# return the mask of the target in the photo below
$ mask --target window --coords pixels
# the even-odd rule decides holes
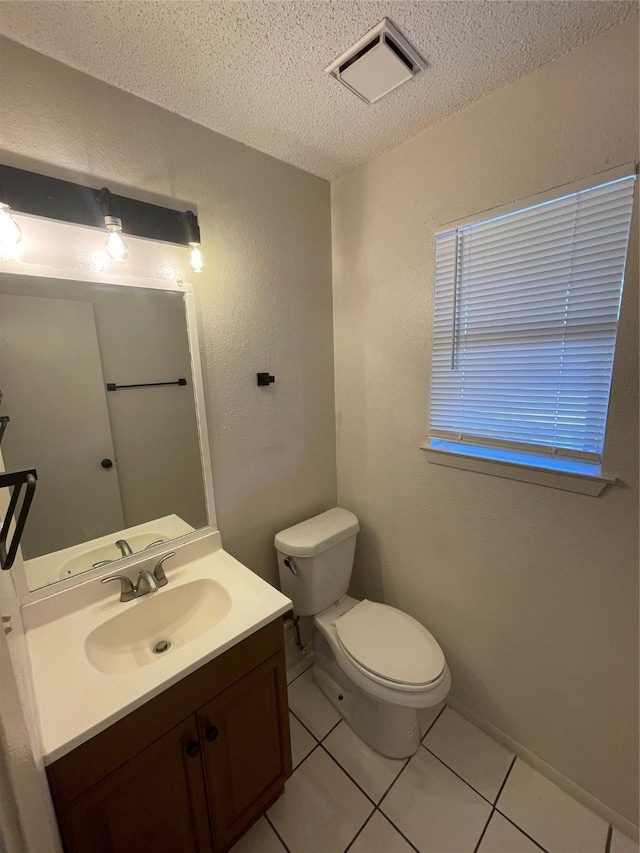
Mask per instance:
[[[496,211],[450,227],[437,234],[429,448],[439,451],[599,477],[600,473],[633,198],[635,167],[622,167],[582,185],[570,187],[520,202],[516,209]]]

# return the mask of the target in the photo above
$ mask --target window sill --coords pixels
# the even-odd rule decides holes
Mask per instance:
[[[428,462],[440,465],[543,486],[593,496],[599,496],[607,485],[615,483],[617,479],[559,470],[553,470],[538,466],[492,459],[466,454],[462,454],[442,449],[437,449],[425,444],[419,447],[426,452]]]

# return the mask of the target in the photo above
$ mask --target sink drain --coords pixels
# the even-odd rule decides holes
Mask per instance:
[[[169,649],[171,645],[170,641],[166,640],[161,640],[156,643],[153,648],[153,654],[161,654],[165,652]]]

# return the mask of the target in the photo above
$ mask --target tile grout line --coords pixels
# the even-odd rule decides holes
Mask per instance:
[[[608,828],[607,836],[604,853],[610,853],[612,841],[613,826],[610,824]]]
[[[495,812],[496,811],[495,806],[507,782],[516,760],[515,754],[506,773],[502,783],[494,800],[491,811],[479,838],[473,853],[478,853],[481,844],[484,837]]]
[[[303,675],[314,665],[314,661],[311,661],[308,666],[294,677],[291,681],[287,681],[287,688],[289,687],[297,680]]]
[[[314,734],[314,733],[309,726],[305,724],[295,711],[289,706],[289,711],[317,743],[321,743],[333,730],[342,720],[342,716],[336,723],[334,723],[326,734],[320,737]]]
[[[447,707],[445,703],[431,723],[430,723],[421,739],[421,744],[423,744],[425,739],[432,729],[443,713]]]
[[[510,818],[506,814],[499,810],[497,806],[493,808],[498,814],[506,820],[513,826],[517,829],[531,841],[541,850],[545,853],[550,853],[538,841]]]
[[[509,777],[515,764],[517,756],[515,754],[508,769],[504,779],[493,802],[494,809],[507,783]]]
[[[384,793],[378,804],[378,808],[382,811],[381,806],[384,801],[392,789],[395,784],[406,769],[410,762],[412,758],[409,758],[403,767]],[[385,817],[389,817],[384,813]]]
[[[481,833],[477,843],[474,849],[473,853],[478,853],[480,846],[488,828],[493,816],[495,812],[495,808],[492,808],[488,818]]]
[[[376,807],[376,811],[379,811],[381,815],[385,818],[398,833],[410,846],[416,853],[420,853],[419,849],[418,849],[404,833],[393,821],[391,818],[378,807]]]
[[[405,760],[405,763],[383,793],[378,802],[377,807],[381,804],[406,767],[411,759],[411,756]]]
[[[276,835],[282,845],[287,852],[287,853],[291,853],[290,849],[281,836],[268,816],[266,812],[265,812],[264,816],[268,823],[271,828]]]
[[[350,849],[364,829],[368,824],[375,813],[376,809],[374,809],[357,832],[356,833],[347,846],[343,852],[346,853]]]
[[[342,721],[343,723],[343,718],[341,717],[321,739],[320,739],[319,743],[322,744],[340,724]]]
[[[411,755],[406,761],[403,767],[391,783],[383,794],[377,806],[380,807],[382,803],[402,774],[413,757]],[[447,706],[443,705],[436,717],[428,727],[421,739],[419,747],[415,754],[417,754],[420,747],[424,745],[424,740],[442,714]],[[385,813],[385,817],[389,818]]]
[[[421,746],[433,757],[459,779],[493,808],[495,804],[485,796],[465,779],[442,760],[437,754],[433,752],[424,744]]]
[[[306,725],[302,721],[293,710],[289,706],[289,711],[295,718],[303,727],[312,738],[318,743],[321,742]]]
[[[333,730],[342,722],[342,719],[338,720],[327,733],[322,740],[318,740],[306,726],[298,718],[290,708],[290,712],[316,742],[312,748],[293,769],[292,776],[305,761],[315,752],[317,748],[321,746],[323,740],[330,735]]]
[[[373,799],[337,760],[322,743],[318,744],[325,753],[335,764],[351,781],[369,801],[375,810],[376,806],[376,802]]]
[[[317,742],[313,747],[301,761],[297,764],[292,773],[292,778],[294,774],[311,755],[317,750],[321,743]]]

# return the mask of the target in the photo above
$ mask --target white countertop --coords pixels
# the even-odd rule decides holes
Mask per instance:
[[[23,612],[39,721],[42,754],[45,764],[51,763],[92,737],[291,608],[290,600],[222,550],[219,534],[214,533],[205,539],[176,549],[176,555],[164,565],[169,584],[156,592],[127,603],[119,602],[118,584],[100,584],[99,580],[93,580],[24,607]],[[232,600],[231,610],[220,622],[183,646],[171,650],[147,665],[127,673],[107,674],[96,670],[85,654],[85,640],[94,628],[127,608],[144,607],[145,600],[200,578],[212,578],[224,586]]]

